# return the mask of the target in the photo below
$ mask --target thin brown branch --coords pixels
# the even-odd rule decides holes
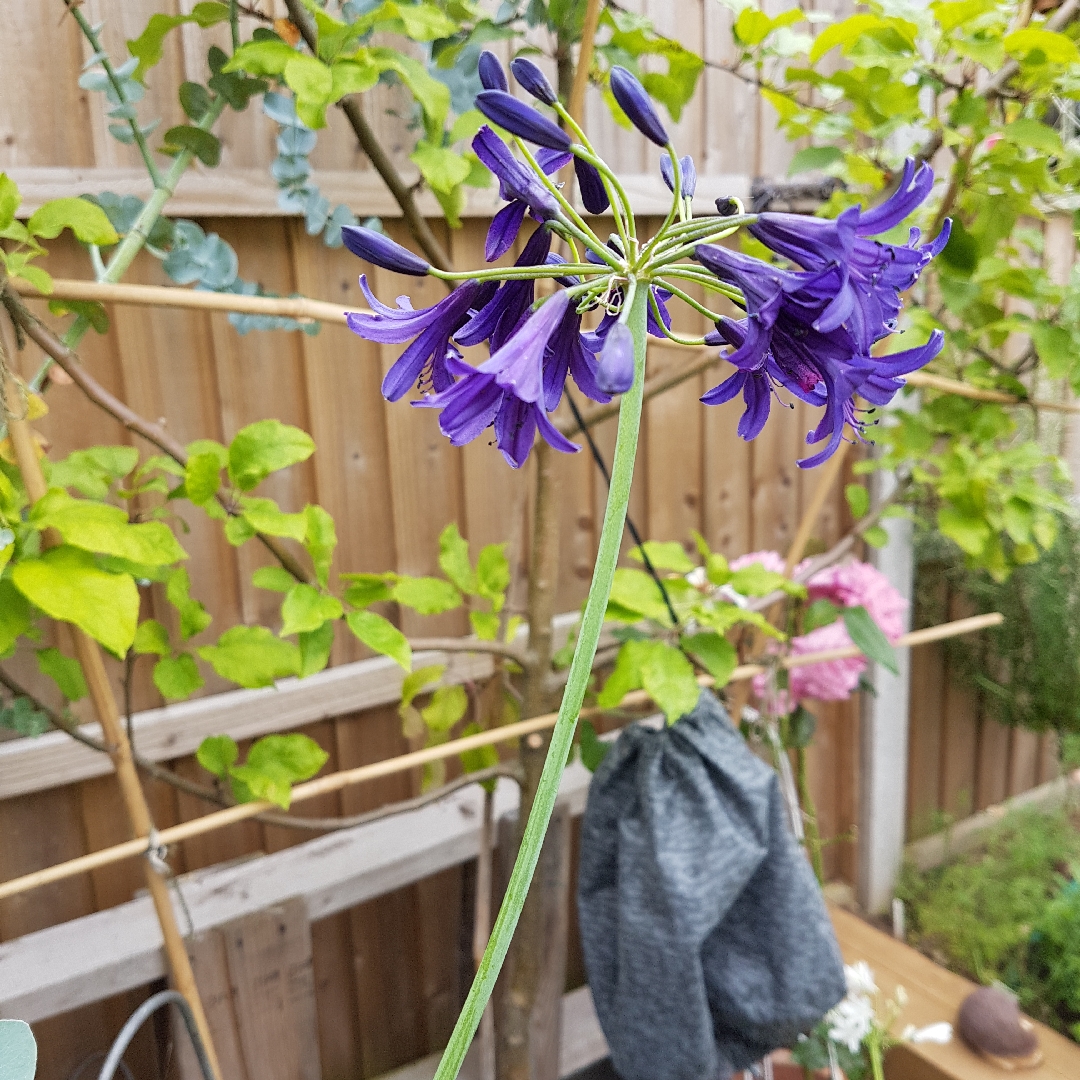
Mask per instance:
[[[568,112],[580,126],[583,117],[585,94],[588,83],[595,43],[595,37],[603,7],[603,0],[588,0],[583,25],[576,68],[574,74],[568,105]]]
[[[13,291],[5,289],[2,295],[3,302],[16,322],[25,332],[72,380],[88,398],[134,433],[141,436],[180,464],[185,466],[189,457],[185,447],[161,426],[141,416],[99,383],[89,374],[77,356],[25,307]],[[257,538],[287,571],[299,581],[311,584],[314,580],[303,565],[273,537],[257,533]],[[235,516],[238,512],[225,497],[219,494],[218,501],[228,513]]]
[[[400,207],[407,226],[410,232],[430,262],[439,269],[449,271],[453,269],[452,262],[418,208],[412,191],[401,176],[393,162],[382,146],[363,114],[360,94],[345,96],[337,103],[347,118],[361,147]],[[318,37],[314,20],[300,0],[285,0],[290,20],[298,29],[312,53],[317,55]]]
[[[409,645],[413,652],[426,651],[437,651],[471,653],[486,653],[506,658],[523,665],[526,660],[525,650],[511,643],[496,641],[482,640],[475,638],[434,637],[430,638],[409,638]]]

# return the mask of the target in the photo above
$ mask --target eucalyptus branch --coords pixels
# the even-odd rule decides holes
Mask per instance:
[[[17,325],[70,377],[88,399],[114,417],[130,431],[144,438],[182,466],[186,466],[188,455],[186,448],[160,425],[141,416],[94,379],[82,364],[74,350],[61,341],[24,306],[18,296],[9,287],[5,287],[0,298]],[[299,581],[312,584],[312,577],[299,561],[273,537],[257,532],[258,539],[282,566]],[[219,494],[217,500],[229,514],[236,517],[237,511],[223,495]]]
[[[93,50],[94,56],[100,56],[100,63],[122,106],[131,109],[133,104],[128,100],[122,84],[95,31],[80,10],[81,0],[63,0],[66,6]],[[161,186],[161,176],[136,117],[130,116],[126,118],[135,143],[139,150],[154,187]]]
[[[418,208],[412,189],[405,182],[364,116],[360,95],[351,93],[337,103],[348,120],[363,151],[390,191],[399,206],[408,229],[432,265],[444,271],[452,271],[452,261]],[[318,53],[318,34],[314,19],[300,0],[285,0],[289,17],[314,55]]]

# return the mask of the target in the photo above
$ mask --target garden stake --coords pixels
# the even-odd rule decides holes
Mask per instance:
[[[83,673],[117,777],[130,826],[137,838],[149,845],[153,824],[134,762],[131,748],[97,643],[77,627],[71,626],[76,654]],[[185,945],[177,924],[167,882],[145,858],[144,873],[161,929],[169,967],[175,986],[188,1003],[215,1075],[221,1075],[209,1028]],[[0,319],[0,332],[4,340],[0,363],[4,376],[4,408],[19,470],[31,507],[46,495],[47,487],[30,426],[25,416],[23,395],[12,371],[6,366],[15,355],[12,324],[4,314]],[[61,542],[57,534],[49,528],[42,533],[42,545],[52,548]]]

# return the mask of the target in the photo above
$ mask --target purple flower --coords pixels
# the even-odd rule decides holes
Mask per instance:
[[[492,122],[527,141],[555,150],[570,151],[571,139],[561,128],[526,104],[517,100],[508,93],[497,90],[484,90],[475,99],[476,107]]]
[[[601,389],[610,394],[622,394],[629,390],[633,383],[635,367],[634,362],[634,343],[632,333],[624,323],[618,321],[610,329],[605,339],[599,358],[597,373],[597,382]]]
[[[541,70],[536,64],[524,57],[516,57],[510,64],[511,71],[518,83],[533,97],[550,106],[554,106],[558,100],[556,93]]]
[[[464,346],[471,346],[487,340],[492,351],[498,350],[516,330],[528,312],[534,300],[534,281],[530,279],[506,280],[487,300],[455,335],[457,343]],[[535,230],[514,265],[521,266],[538,266],[546,263],[552,237],[548,230],[542,227]]]
[[[612,66],[610,74],[610,89],[617,102],[633,125],[650,140],[659,146],[664,147],[668,144],[669,138],[653,107],[651,100],[641,83],[626,69],[620,66]]]
[[[474,281],[467,281],[434,306],[417,311],[412,308],[408,297],[399,297],[397,308],[390,308],[378,301],[369,288],[365,275],[360,276],[360,285],[375,314],[348,313],[347,322],[351,330],[366,340],[386,344],[398,344],[415,339],[394,363],[383,379],[382,393],[389,401],[398,401],[415,382],[422,387],[430,384],[437,392],[454,384],[446,364],[458,353],[449,340],[466,320],[470,306],[476,301],[482,285]]]
[[[568,372],[581,392],[594,401],[605,403],[611,400],[610,395],[602,390],[599,385],[596,359],[584,346],[580,329],[581,317],[573,305],[568,305],[561,321],[549,341],[544,363],[545,406],[549,413],[554,411],[560,403]]]
[[[508,91],[509,85],[505,73],[499,60],[492,52],[485,50],[480,53],[478,61],[478,75],[483,87],[488,90],[495,90]]]
[[[692,198],[696,190],[697,176],[695,167],[691,157],[687,155],[679,160],[681,192],[681,196],[685,198]],[[670,154],[666,153],[660,157],[660,170],[665,184],[674,194],[674,174]]]
[[[894,331],[901,305],[900,294],[913,286],[928,262],[941,251],[947,242],[952,224],[946,221],[936,240],[917,248],[920,232],[912,228],[907,245],[891,244],[868,238],[895,227],[924,201],[933,187],[933,171],[925,164],[916,169],[913,159],[908,159],[898,188],[887,200],[868,211],[852,206],[833,220],[778,213],[763,213],[748,230],[773,251],[811,272],[833,264],[841,269],[841,280],[834,298],[815,323],[816,328],[826,333],[845,323],[866,351],[874,342]]]
[[[575,171],[582,202],[587,212],[591,214],[602,214],[610,205],[608,195],[599,172],[592,164],[576,156],[574,160]]]
[[[479,158],[500,182],[500,197],[510,201],[494,216],[485,243],[485,259],[490,262],[500,257],[512,246],[528,210],[538,220],[551,220],[559,217],[561,212],[557,199],[530,169],[515,159],[509,148],[490,127],[484,125],[473,139],[473,148]],[[570,156],[567,152],[540,150],[536,160],[547,175],[556,171],[569,161]]]
[[[550,340],[561,324],[569,304],[568,293],[560,290],[549,298],[488,361],[474,368],[455,358],[448,363],[452,373],[461,378],[450,388],[419,401],[415,405],[442,409],[438,424],[454,445],[460,446],[475,439],[489,426],[494,425],[497,445],[508,462],[516,469],[525,463],[537,431],[554,448],[564,452],[576,452],[578,447],[559,433],[548,418],[543,364]]]
[[[394,241],[384,234],[361,226],[344,226],[341,231],[343,243],[350,252],[382,268],[411,276],[426,276],[430,271],[430,265],[425,261]]]
[[[745,439],[754,439],[767,421],[773,387],[782,385],[801,400],[826,408],[821,422],[806,438],[810,444],[826,441],[826,446],[817,454],[798,463],[803,468],[813,467],[828,458],[840,444],[846,424],[860,434],[866,426],[853,403],[856,392],[878,405],[886,404],[903,384],[898,377],[927,364],[942,348],[943,335],[937,330],[925,346],[880,358],[873,358],[846,326],[819,329],[822,314],[834,300],[844,272],[833,263],[815,272],[786,271],[724,248],[702,245],[695,251],[700,262],[719,277],[743,290],[748,314],[745,320],[720,319],[716,333],[705,340],[710,344],[726,343],[734,348],[724,357],[737,368],[736,373],[701,398],[707,404],[720,404],[742,393],[746,407],[737,432]]]

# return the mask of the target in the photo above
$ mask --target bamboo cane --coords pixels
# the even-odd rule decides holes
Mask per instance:
[[[134,842],[142,853],[147,854],[153,825],[116,700],[112,691],[98,644],[81,630],[72,627],[75,649],[117,777],[129,823],[137,838]],[[166,881],[146,859],[144,870],[163,936],[166,954],[175,986],[188,1002],[216,1076],[221,1075],[210,1032],[184,942],[177,924]],[[4,399],[10,437],[29,501],[33,505],[47,493],[47,487],[29,424],[24,417],[23,399],[13,373],[5,370]],[[12,325],[6,317],[0,317],[3,352],[10,361],[14,356]],[[59,536],[50,528],[43,533],[42,543],[47,549],[61,542]]]
[[[551,713],[352,769],[339,772],[298,785],[292,790],[292,803],[297,804],[356,784],[373,781],[471,750],[517,739],[553,727],[558,715]],[[0,900],[145,853],[147,841],[138,838],[0,884]],[[272,809],[271,803],[257,801],[234,806],[161,830],[157,838],[162,845],[171,845],[247,819]],[[894,643],[896,647],[911,647],[970,633],[1001,624],[1005,618],[997,612],[967,618],[906,634]],[[779,663],[788,669],[826,661],[861,656],[860,650],[853,646],[783,658]],[[765,665],[747,664],[735,668],[729,682],[746,680],[764,672]],[[652,700],[644,690],[630,692],[621,701],[619,709],[639,708]],[[581,711],[581,717],[591,717],[610,710],[587,708]],[[703,675],[696,680],[705,689],[715,684],[711,676]]]

